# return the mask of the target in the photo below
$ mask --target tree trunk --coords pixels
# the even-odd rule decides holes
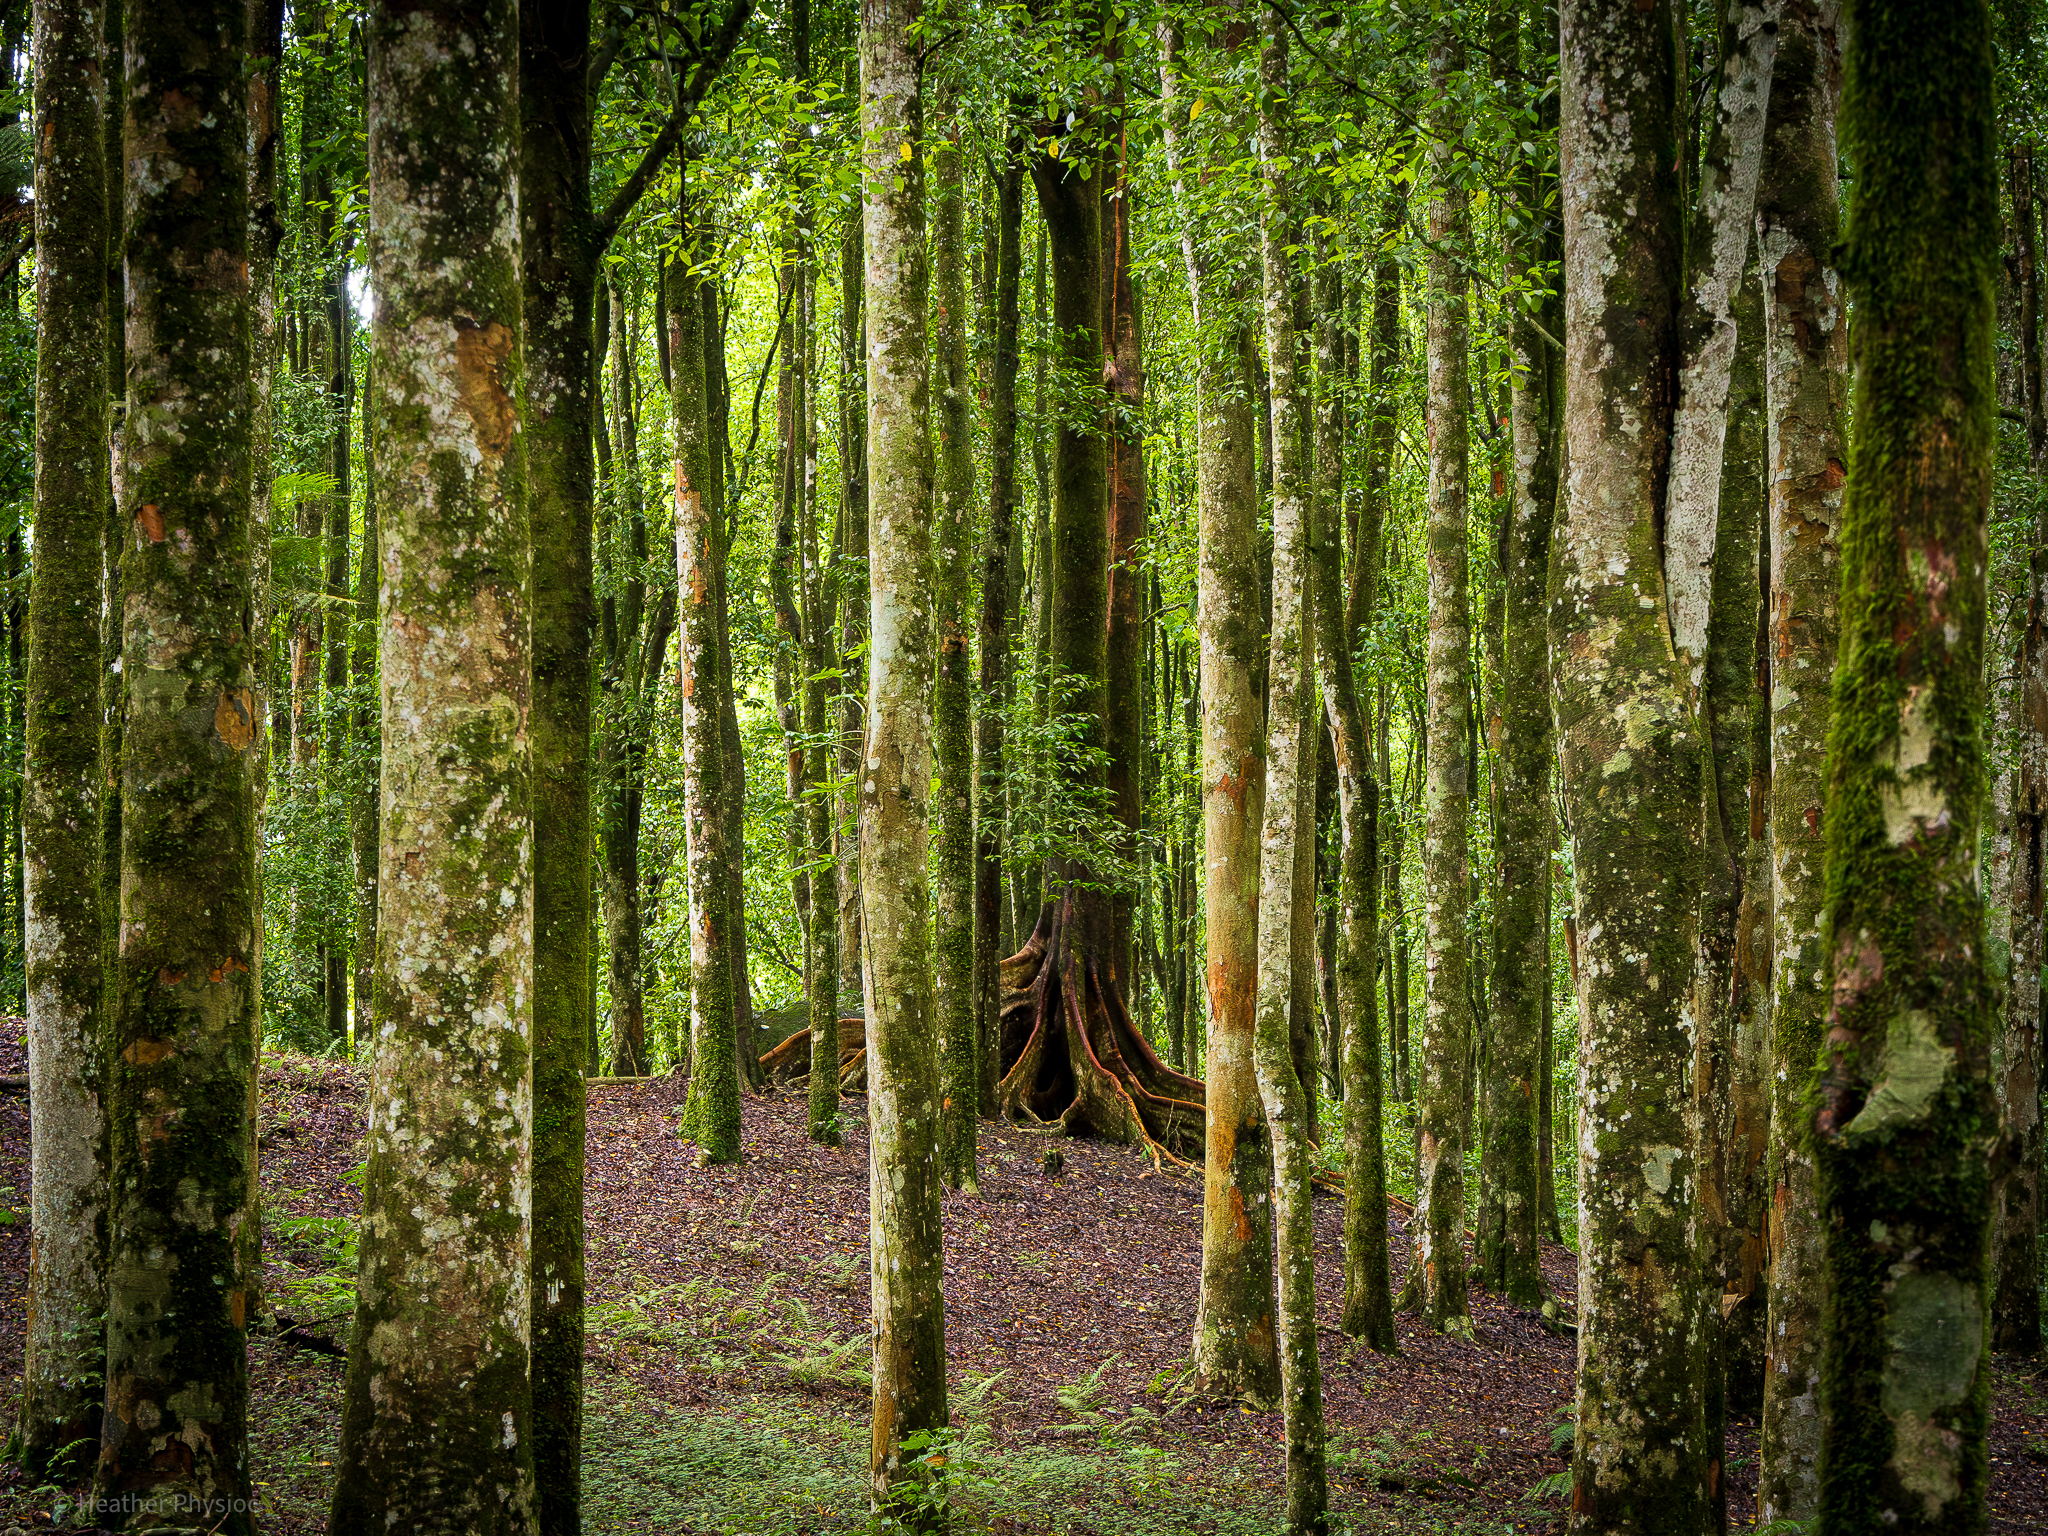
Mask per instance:
[[[1276,1218],[1279,1346],[1286,1445],[1286,1503],[1282,1529],[1290,1536],[1326,1532],[1328,1495],[1319,1355],[1316,1338],[1312,1194],[1314,1111],[1298,1071],[1290,1023],[1301,1001],[1304,955],[1294,908],[1300,897],[1300,842],[1313,842],[1312,797],[1303,795],[1303,779],[1311,779],[1315,739],[1311,564],[1315,517],[1297,365],[1300,348],[1293,310],[1297,280],[1289,265],[1289,249],[1301,243],[1286,176],[1288,72],[1286,20],[1269,10],[1262,17],[1258,151],[1262,188],[1260,236],[1265,334],[1270,365],[1274,465],[1272,626],[1269,663],[1267,781],[1261,822],[1254,1067],[1272,1149]]]
[[[1573,1530],[1699,1532],[1708,1521],[1710,1453],[1704,1427],[1691,1223],[1695,1171],[1689,1152],[1690,1005],[1698,904],[1702,753],[1659,593],[1664,577],[1659,526],[1679,379],[1679,299],[1684,226],[1674,19],[1668,3],[1622,12],[1586,0],[1563,5],[1560,181],[1564,190],[1565,442],[1570,488],[1553,550],[1551,637],[1564,796],[1572,842],[1579,1007],[1579,1385]]]
[[[350,716],[342,706],[349,675],[349,555],[352,515],[350,462],[354,389],[352,316],[348,295],[349,264],[345,251],[335,253],[327,298],[330,345],[328,399],[335,425],[329,450],[336,489],[327,499],[325,595],[329,605],[322,616],[324,660],[323,685],[329,704],[323,721],[326,780],[329,793],[345,798],[350,815],[362,792],[349,783]],[[349,1030],[350,940],[353,934],[352,913],[323,915],[325,932],[323,995],[327,1038],[346,1042]]]
[[[30,1269],[17,1455],[31,1473],[69,1487],[87,1474],[100,1425],[105,1360],[107,1125],[102,1106],[104,979],[100,909],[99,743],[100,543],[108,490],[105,255],[110,222],[101,141],[105,94],[103,14],[86,0],[40,0],[34,8],[35,215],[37,348],[34,513],[36,572],[31,592],[24,768],[25,983],[30,1084]]]
[[[1470,632],[1467,562],[1467,263],[1470,253],[1469,195],[1452,149],[1462,134],[1454,84],[1465,68],[1463,44],[1446,34],[1432,45],[1431,77],[1442,102],[1430,155],[1437,188],[1431,207],[1428,325],[1429,503],[1427,532],[1428,624],[1425,839],[1423,853],[1426,982],[1416,1145],[1419,1162],[1410,1272],[1401,1305],[1419,1312],[1438,1331],[1469,1332],[1464,1242],[1464,1157],[1472,1014],[1468,984]]]
[[[1758,258],[1764,287],[1771,582],[1773,947],[1770,1288],[1758,1503],[1762,1519],[1812,1520],[1817,1506],[1821,1424],[1818,1399],[1825,1292],[1823,1240],[1815,1204],[1812,1153],[1801,1128],[1808,1075],[1820,1051],[1827,1007],[1822,942],[1823,842],[1830,680],[1835,670],[1848,373],[1840,280],[1828,264],[1837,236],[1835,105],[1839,66],[1835,0],[1790,0],[1782,7],[1763,174],[1757,201]]]
[[[1343,1330],[1383,1354],[1397,1348],[1391,1307],[1382,1116],[1384,1094],[1377,999],[1378,941],[1379,786],[1359,699],[1354,653],[1357,636],[1371,622],[1378,585],[1385,500],[1377,494],[1367,497],[1354,547],[1352,585],[1362,596],[1355,614],[1347,599],[1344,577],[1344,376],[1341,293],[1333,265],[1321,279],[1315,341],[1321,399],[1317,432],[1317,537],[1314,547],[1314,611],[1338,804],[1340,868],[1332,1023],[1342,1070],[1342,1137],[1345,1154],[1344,1278]]]
[[[932,701],[938,801],[934,822],[936,1003],[944,1085],[940,1172],[949,1188],[976,1189],[976,1148],[983,1054],[974,1016],[974,859],[969,641],[966,615],[973,479],[964,216],[964,121],[949,87],[931,143],[937,219],[931,242],[936,288],[932,335],[938,447],[934,490],[937,659]]]
[[[2041,1070],[2044,859],[2048,859],[2048,498],[2036,492],[2039,510],[2029,553],[2027,614],[2020,664],[2020,763],[2014,816],[2010,906],[2012,939],[2009,989],[2005,1009],[2002,1068],[1997,1086],[2005,1132],[2005,1154],[1995,1182],[1992,1348],[2032,1356],[2041,1350],[2041,1321],[2039,1259],[2044,1145],[2040,1090]],[[2032,144],[2015,145],[2010,156],[2010,189],[2020,273],[2020,346],[2029,417],[2030,448],[2036,479],[2048,474],[2048,444],[2042,434],[2041,309]]]
[[[1279,1397],[1281,1384],[1273,1320],[1271,1161],[1253,1059],[1257,993],[1258,830],[1263,820],[1262,708],[1252,684],[1265,647],[1257,548],[1258,505],[1251,471],[1255,424],[1243,384],[1250,337],[1198,243],[1180,137],[1194,133],[1193,119],[1183,118],[1176,65],[1180,39],[1170,20],[1159,31],[1166,146],[1180,209],[1181,238],[1201,347],[1197,360],[1198,588],[1208,994],[1202,1274],[1192,1350],[1198,1375],[1208,1390],[1270,1407]]]
[[[1101,153],[1101,194],[1103,378],[1107,388],[1108,533],[1105,728],[1106,776],[1118,850],[1129,862],[1138,860],[1144,806],[1142,666],[1147,619],[1143,610],[1148,503],[1144,442],[1145,377],[1139,299],[1132,280],[1133,244],[1129,161],[1124,147],[1126,128],[1124,30],[1120,25],[1109,48],[1115,69],[1113,134]],[[1120,887],[1114,900],[1107,956],[1112,983],[1127,992],[1137,980],[1133,943],[1136,891]]]
[[[1987,1479],[1989,1131],[1996,1115],[1990,1067],[1995,1018],[1976,865],[1984,785],[1980,741],[1987,529],[1994,460],[1995,275],[1999,233],[1990,11],[1980,0],[1902,9],[1852,0],[1845,8],[1844,157],[1859,170],[1843,262],[1856,315],[1855,433],[1842,518],[1841,648],[1833,695],[1822,946],[1832,985],[1810,1112],[1830,1308],[1820,1388],[1823,1424],[1818,1533],[1930,1533],[1982,1528]]]
[[[600,270],[590,226],[589,0],[520,8],[520,141],[518,187],[524,315],[523,443],[532,564],[530,717],[534,920],[533,1024],[532,1389],[539,1527],[548,1536],[569,1536],[581,1529],[585,1253],[584,1206],[586,1042],[592,1025],[588,984],[592,914],[592,650],[596,637],[592,557],[596,492],[592,437],[596,427],[593,309]],[[644,1045],[635,1039],[635,1073],[646,1071]]]
[[[1563,379],[1560,359],[1545,335],[1559,334],[1562,305],[1553,295],[1533,314],[1517,312],[1509,334],[1509,413],[1512,436],[1512,495],[1502,547],[1502,632],[1496,772],[1493,985],[1487,1103],[1487,1164],[1495,1222],[1478,1233],[1478,1262],[1483,1283],[1518,1307],[1540,1308],[1549,1297],[1539,1270],[1541,1229],[1539,1108],[1549,1087],[1541,1071],[1550,986],[1552,724],[1549,697],[1550,662],[1546,621],[1550,548],[1557,508]],[[1521,167],[1517,187],[1522,223],[1508,259],[1518,276],[1538,287],[1551,286],[1544,265],[1555,258],[1555,171],[1533,155]],[[1555,98],[1546,94],[1537,110],[1542,128],[1554,124]]]
[[[947,1426],[940,1184],[942,1111],[925,880],[929,847],[927,802],[933,777],[930,704],[933,671],[932,466],[930,438],[922,112],[914,31],[922,22],[921,0],[877,0],[862,13],[863,214],[869,313],[867,438],[875,474],[870,512],[870,653],[860,821],[871,1152],[869,1189],[873,1349],[872,1504],[923,1525],[903,1487],[928,1475],[925,1461],[905,1452],[905,1439]]]
[[[682,658],[681,702],[691,950],[690,1023],[691,1077],[683,1124],[704,1164],[736,1162],[740,1154],[740,1077],[737,1058],[732,925],[737,919],[727,844],[726,741],[723,725],[719,604],[722,593],[722,539],[707,491],[714,447],[709,434],[704,313],[697,277],[684,261],[670,269],[666,298],[672,372],[677,589]],[[679,230],[687,243],[698,236],[688,211],[686,164],[678,206]]]
[[[224,1509],[222,1532],[254,1532],[248,1501],[246,1320],[259,1283],[254,1138],[260,926],[254,810],[261,717],[250,628],[251,372],[249,350],[246,4],[228,1],[140,11],[126,20],[125,53],[127,416],[117,480],[122,531],[123,679],[130,699],[123,761],[119,948],[114,968],[105,1093],[111,1147],[107,1219],[106,1406],[95,1493],[198,1501]]]
[[[371,1133],[356,1317],[330,1530],[340,1536],[386,1532],[393,1524],[523,1533],[536,1530],[529,1272],[532,1151],[534,905],[530,755],[529,537],[517,419],[522,390],[516,14],[508,2],[473,10],[373,11],[368,26],[373,342],[382,443],[388,451],[381,538],[380,709],[385,722],[379,948],[375,979]]]
[[[1013,640],[1012,552],[1017,543],[1015,456],[1023,165],[1021,137],[1013,135],[997,175],[993,361],[989,398],[989,521],[983,552],[982,601],[979,631],[980,705],[977,717],[975,952],[976,1023],[984,1056],[979,1094],[983,1113],[994,1115],[996,1084],[1000,1077],[1000,959],[1003,955],[1003,865],[1005,806],[1004,730],[1010,698],[1010,652]]]
[[[364,486],[364,511],[355,590],[356,624],[349,672],[359,694],[353,727],[363,788],[351,807],[350,829],[354,884],[353,942],[354,1024],[357,1056],[364,1059],[374,1051],[373,1002],[378,906],[381,779],[381,716],[374,701],[379,625],[379,554],[378,463],[374,425],[376,415],[374,371],[366,364],[362,418]]]
[[[839,664],[851,679],[863,677],[868,615],[868,507],[864,227],[861,217],[846,218],[841,242],[841,534],[840,567],[845,576],[838,643]],[[863,995],[863,941],[858,828],[862,751],[865,729],[863,689],[850,685],[841,689],[839,711],[839,777],[844,786],[837,810],[840,996],[843,1003]],[[850,59],[846,89],[851,97],[859,90]]]
[[[1754,1418],[1761,1410],[1767,1341],[1768,1145],[1770,1120],[1771,917],[1769,617],[1764,603],[1770,553],[1762,534],[1766,489],[1764,471],[1763,295],[1758,271],[1752,265],[1735,304],[1739,344],[1731,379],[1703,706],[1717,777],[1718,841],[1708,873],[1702,923],[1726,924],[1701,937],[1697,991],[1703,1024],[1697,1074],[1707,1148],[1701,1168],[1702,1246],[1719,1361],[1708,1360],[1721,1383],[1727,1411]]]

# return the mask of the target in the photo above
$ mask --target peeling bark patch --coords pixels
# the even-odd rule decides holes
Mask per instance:
[[[516,419],[515,404],[503,384],[504,365],[512,350],[513,336],[508,327],[495,320],[480,327],[462,318],[456,320],[456,383],[459,402],[474,425],[477,443],[489,456],[501,457],[510,446]]]
[[[1844,1129],[1844,1135],[1876,1134],[1908,1128],[1924,1119],[1955,1061],[1955,1051],[1939,1042],[1931,1017],[1923,1010],[1906,1009],[1893,1018],[1885,1041],[1884,1076],[1868,1100]]]
[[[152,543],[163,543],[166,536],[165,525],[159,506],[154,503],[145,503],[138,510],[135,520]]]
[[[255,741],[255,720],[253,694],[250,690],[227,689],[222,691],[214,715],[214,726],[219,737],[232,751],[244,751]]]

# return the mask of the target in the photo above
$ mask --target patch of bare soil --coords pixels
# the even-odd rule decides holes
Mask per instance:
[[[646,1425],[743,1421],[824,1423],[856,1465],[866,1429],[867,1169],[862,1098],[844,1101],[850,1147],[822,1149],[806,1140],[803,1099],[779,1094],[745,1100],[743,1163],[703,1170],[674,1127],[685,1084],[664,1080],[591,1087],[588,1134],[590,1488],[624,1487],[666,1452],[649,1440],[610,1473],[600,1464]],[[1133,1150],[984,1122],[979,1193],[946,1195],[947,1348],[955,1386],[996,1461],[1118,1446],[1156,1453],[1169,1481],[1128,1482],[1129,1522],[1007,1511],[993,1522],[1001,1532],[1154,1529],[1136,1511],[1190,1497],[1216,1516],[1169,1529],[1259,1530],[1283,1481],[1281,1418],[1184,1394],[1198,1280],[1202,1186]],[[1447,1339],[1399,1317],[1400,1355],[1375,1357],[1339,1333],[1341,1202],[1317,1201],[1319,1308],[1335,1504],[1360,1531],[1552,1530],[1561,1502],[1529,1492],[1567,1464],[1552,1437],[1570,1398],[1574,1350],[1530,1315],[1474,1290],[1475,1339]],[[268,1301],[285,1329],[252,1339],[252,1462],[272,1533],[322,1531],[337,1437],[342,1360],[324,1350],[343,1337],[347,1244],[359,1203],[363,1094],[354,1067],[287,1058],[266,1062],[261,1123]],[[2048,1530],[2048,1403],[2031,1372],[1999,1362],[1992,1439],[1992,1531]],[[0,1227],[0,1413],[18,1396],[27,1254],[26,1225]],[[0,1094],[0,1181],[13,1208],[25,1207],[25,1099]],[[857,1529],[856,1478],[812,1498],[817,1512],[758,1528],[795,1531]],[[1738,1424],[1728,1447],[1731,1526],[1753,1520],[1755,1435]],[[46,1528],[57,1490],[29,1490],[16,1474],[0,1485],[0,1527]],[[709,1531],[699,1478],[698,1514],[685,1518],[592,1507],[590,1528]],[[1571,1253],[1547,1247],[1543,1273],[1568,1307],[1575,1286]],[[1397,1289],[1404,1266],[1403,1211],[1390,1211]],[[18,1045],[17,1034],[0,1028],[0,1075]],[[1064,1175],[1047,1178],[1042,1155],[1057,1145]]]

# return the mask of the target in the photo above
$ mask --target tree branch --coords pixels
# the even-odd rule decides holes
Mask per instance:
[[[671,115],[634,169],[595,222],[593,233],[594,253],[601,256],[651,182],[662,161],[674,149],[688,123],[730,57],[754,11],[754,0],[736,0],[720,28],[695,54]]]

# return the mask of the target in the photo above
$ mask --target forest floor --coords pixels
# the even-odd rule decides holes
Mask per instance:
[[[826,1533],[865,1530],[867,1306],[865,1100],[846,1101],[847,1149],[810,1145],[801,1097],[748,1098],[742,1164],[701,1170],[675,1129],[681,1082],[592,1085],[588,1128],[589,1314],[585,1527],[594,1532]],[[1012,1533],[1264,1533],[1274,1529],[1282,1482],[1282,1419],[1188,1396],[1187,1359],[1199,1269],[1201,1186],[1129,1149],[1065,1140],[1063,1178],[1043,1176],[1044,1135],[983,1123],[980,1193],[945,1196],[948,1349],[956,1427],[945,1465],[959,1530]],[[1358,1533],[1539,1532],[1561,1526],[1561,1501],[1546,1481],[1565,1469],[1574,1350],[1535,1318],[1474,1289],[1474,1339],[1445,1339],[1400,1316],[1401,1354],[1382,1358],[1351,1344],[1335,1327],[1341,1289],[1339,1200],[1317,1201],[1319,1310],[1337,1528]],[[261,1136],[269,1303],[321,1344],[346,1332],[363,1131],[361,1078],[348,1064],[270,1057],[264,1067]],[[252,1460],[267,1533],[322,1531],[338,1439],[342,1360],[271,1335],[252,1340]],[[1992,1531],[2048,1530],[2048,1377],[2001,1359],[1994,1384]],[[21,1214],[0,1228],[0,1411],[11,1424],[19,1383],[27,1260],[25,1099],[0,1094],[0,1208]],[[66,1501],[0,1472],[0,1531],[49,1529]],[[1730,1525],[1753,1520],[1755,1435],[1745,1423],[1730,1436]],[[1550,1246],[1543,1272],[1570,1309],[1573,1256]],[[18,1027],[0,1023],[0,1076],[21,1072]]]

